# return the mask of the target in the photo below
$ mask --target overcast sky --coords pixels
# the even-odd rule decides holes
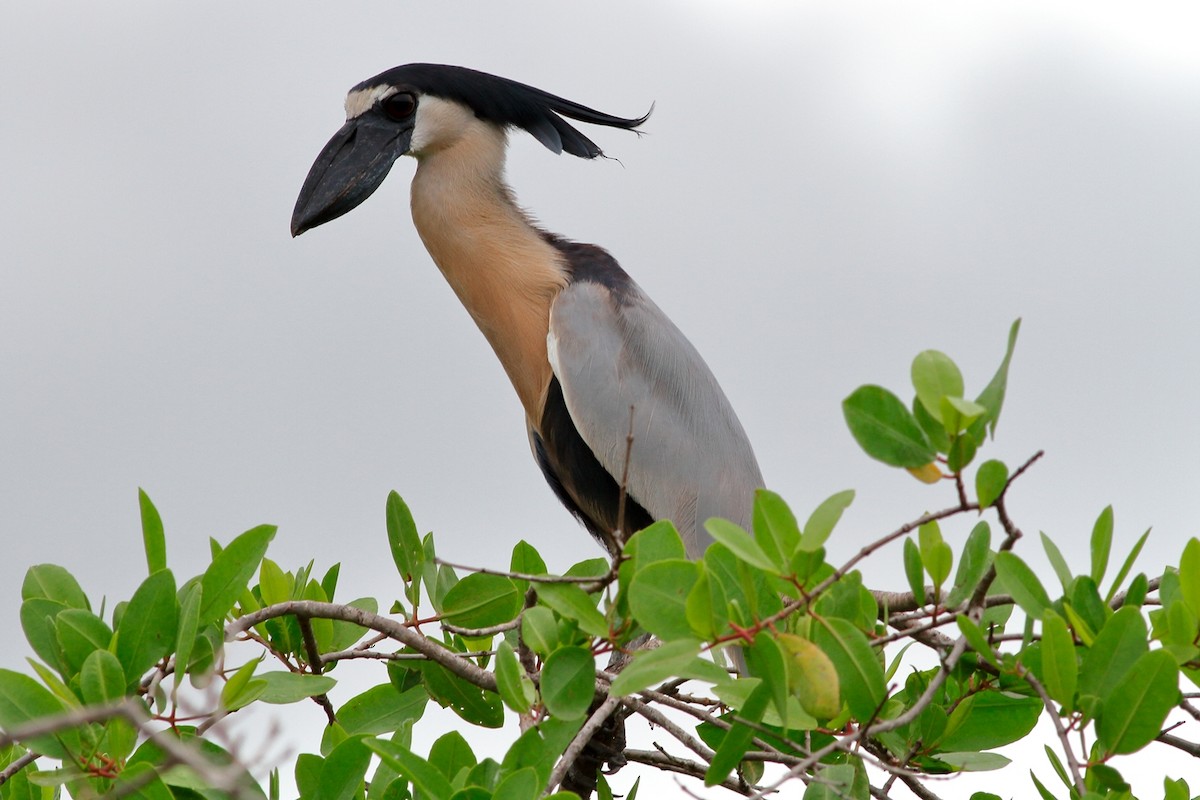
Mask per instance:
[[[287,568],[341,561],[345,598],[396,592],[382,525],[386,491],[398,489],[446,558],[502,567],[514,542],[525,537],[558,569],[600,552],[555,500],[530,457],[519,404],[491,351],[424,252],[407,213],[408,159],[360,209],[295,241],[287,233],[292,204],[314,156],[341,123],[344,91],[365,77],[410,60],[455,63],[511,77],[623,117],[655,109],[642,137],[612,130],[586,130],[616,161],[555,157],[526,135],[514,136],[508,175],[521,201],[553,232],[606,246],[695,343],[725,387],[753,442],[767,480],[802,516],[830,493],[853,486],[859,495],[829,549],[838,558],[952,496],[866,459],[845,430],[839,402],[860,383],[883,383],[907,397],[910,358],[933,346],[961,364],[973,395],[992,375],[1012,319],[1024,319],[998,439],[982,453],[1016,465],[1040,448],[1048,454],[1010,496],[1012,514],[1030,537],[1020,551],[1049,577],[1035,533],[1044,529],[1082,566],[1092,522],[1106,503],[1115,504],[1119,555],[1151,524],[1155,531],[1138,567],[1156,575],[1197,531],[1200,246],[1200,11],[1194,3],[884,3],[658,2],[572,3],[8,2],[0,16],[0,529],[0,642],[19,641],[19,580],[31,563],[63,563],[93,596],[127,597],[143,576],[135,489],[147,489],[167,522],[170,564],[181,577],[204,568],[210,535],[223,541],[262,521],[281,526],[271,554]],[[865,567],[871,586],[902,589],[895,550]],[[25,652],[7,648],[0,666],[21,669]],[[960,543],[969,520],[946,529]]]

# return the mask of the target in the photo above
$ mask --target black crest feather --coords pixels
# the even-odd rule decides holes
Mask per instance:
[[[645,122],[650,113],[638,118],[623,118],[607,114],[522,83],[475,70],[456,66],[418,63],[396,67],[360,83],[355,90],[384,85],[413,88],[417,92],[459,102],[471,108],[478,118],[498,124],[523,128],[554,153],[564,152],[578,157],[591,159],[603,155],[602,149],[562,117],[566,117],[582,122],[632,130]]]

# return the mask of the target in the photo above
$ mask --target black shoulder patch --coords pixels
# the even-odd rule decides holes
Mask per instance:
[[[622,305],[626,305],[641,296],[641,290],[636,283],[607,251],[596,245],[570,241],[549,233],[543,233],[544,239],[563,254],[569,272],[571,282],[590,282],[599,284],[608,289],[614,300]]]

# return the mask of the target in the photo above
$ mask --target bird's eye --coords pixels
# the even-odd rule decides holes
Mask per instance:
[[[380,104],[383,112],[391,121],[400,122],[409,119],[416,110],[417,102],[415,96],[407,92],[401,92],[383,99]]]

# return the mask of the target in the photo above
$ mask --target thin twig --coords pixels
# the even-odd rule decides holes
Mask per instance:
[[[361,659],[388,661],[430,661],[429,657],[421,653],[393,653],[370,651],[365,651],[354,649],[323,655],[322,660],[325,664],[337,661]],[[496,653],[493,649],[488,651],[455,652],[456,656],[463,658],[476,658],[492,656]]]
[[[634,440],[634,422],[635,406],[631,404],[629,410],[629,422],[621,481],[619,487],[617,522],[618,528],[613,533],[613,537],[616,547],[611,552],[614,557],[622,550],[630,532],[625,530],[625,516],[628,491],[627,492],[629,470]]]
[[[519,628],[521,624],[523,614],[519,614],[515,619],[485,628],[469,628],[461,627],[442,621],[442,628],[452,633],[469,638],[481,638],[494,636],[501,633]]]
[[[309,618],[297,617],[297,622],[301,632],[307,659],[310,667],[314,674],[322,675],[322,659]],[[327,694],[322,693],[311,698],[325,711],[329,726],[337,723],[335,711]]]
[[[546,787],[547,794],[561,783],[576,760],[591,740],[593,735],[604,723],[621,702],[621,698],[610,696],[596,709],[576,734],[572,741],[554,767]]]
[[[1042,683],[1027,669],[1018,664],[1018,673],[1037,693],[1042,700],[1061,743],[1074,788],[1081,796],[1084,792],[1084,783],[1080,765],[1070,744],[1068,731],[1063,726],[1055,703]]]
[[[1160,733],[1156,740],[1162,743],[1178,749],[1196,758],[1200,758],[1200,744],[1194,743],[1167,733]]]
[[[625,756],[628,761],[645,764],[662,770],[669,771],[703,780],[707,772],[707,766],[669,753],[664,750],[660,749],[655,751],[639,750],[625,750]],[[743,781],[733,778],[728,778],[716,785],[740,794],[747,794],[749,790]]]
[[[27,752],[8,765],[2,770],[0,770],[0,786],[1,786],[19,772],[36,761],[41,755],[34,752]]]

